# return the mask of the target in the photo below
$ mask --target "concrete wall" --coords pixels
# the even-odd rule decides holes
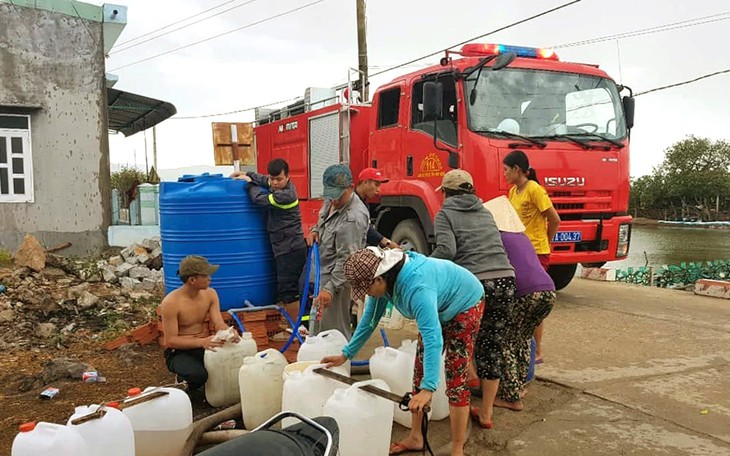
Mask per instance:
[[[106,232],[110,222],[110,183],[106,95],[104,75],[105,64],[103,48],[102,23],[52,12],[0,3],[0,113],[30,113],[34,199],[32,203],[0,203],[0,249],[14,251],[26,233],[34,234],[48,247],[69,241],[74,245],[63,253],[69,254],[88,254],[98,251],[106,245]],[[13,105],[40,106],[40,109],[8,108]]]

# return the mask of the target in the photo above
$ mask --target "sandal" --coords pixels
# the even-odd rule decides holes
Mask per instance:
[[[470,410],[470,415],[471,419],[477,422],[479,426],[483,429],[492,429],[493,427],[493,421],[489,421],[485,423],[482,422],[479,415],[479,407],[475,407],[471,406],[469,412]]]

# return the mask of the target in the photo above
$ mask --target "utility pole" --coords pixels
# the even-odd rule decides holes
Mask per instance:
[[[153,166],[155,170],[156,174],[157,173],[159,172],[157,160],[157,153],[156,132],[156,126],[153,126],[152,130],[153,136]]]
[[[366,0],[356,0],[357,8],[357,21],[358,43],[358,50],[360,77],[360,90],[363,102],[369,101],[368,74],[367,41],[366,35],[367,31],[366,10]]]

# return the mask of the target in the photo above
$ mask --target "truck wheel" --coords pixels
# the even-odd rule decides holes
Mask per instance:
[[[415,251],[424,254],[428,254],[429,250],[425,235],[419,222],[415,219],[408,219],[400,222],[395,228],[390,239],[394,242],[398,244],[406,251]]]
[[[575,274],[577,268],[577,264],[562,264],[558,265],[551,265],[548,269],[548,273],[554,282],[556,290],[560,290],[566,287],[572,280]]]

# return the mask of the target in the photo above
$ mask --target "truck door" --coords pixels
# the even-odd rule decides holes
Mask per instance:
[[[409,128],[404,138],[404,150],[415,158],[413,177],[429,182],[435,187],[439,185],[442,177],[448,169],[447,159],[448,153],[434,147],[434,125],[436,130],[436,138],[441,148],[449,148],[455,150],[459,148],[458,125],[459,125],[456,86],[454,77],[450,75],[441,75],[438,80],[443,86],[443,118],[435,123],[431,120],[426,121],[423,117],[423,88],[424,80],[413,83],[410,99],[410,123]]]

